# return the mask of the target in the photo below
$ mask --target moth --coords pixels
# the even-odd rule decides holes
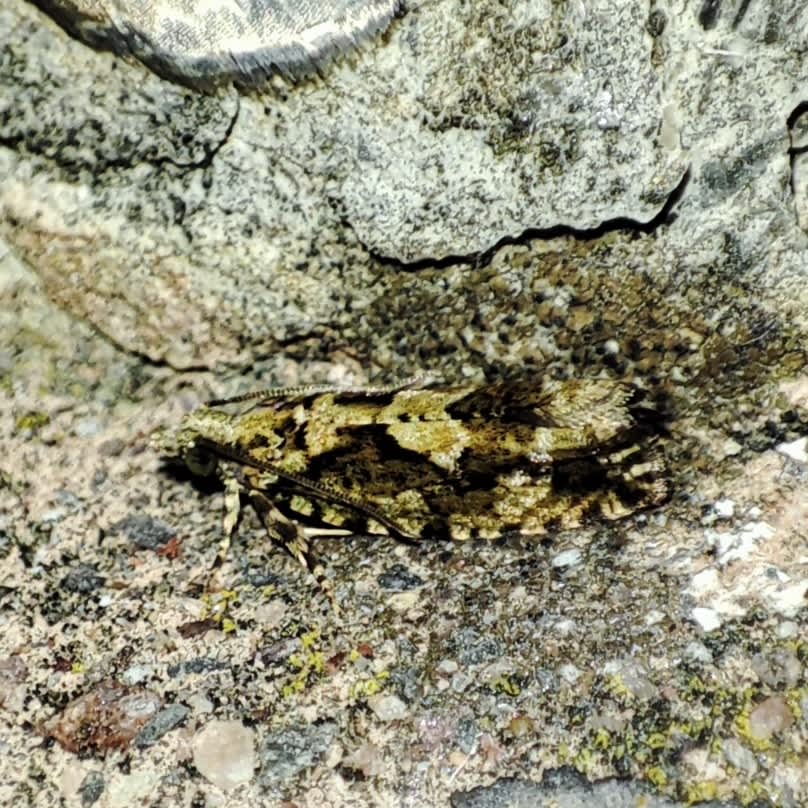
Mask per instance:
[[[342,388],[319,386],[274,389],[211,402],[186,415],[177,428],[156,432],[152,443],[166,459],[183,462],[194,475],[219,475],[226,487],[223,552],[235,527],[242,499],[253,504],[268,534],[311,570],[309,538],[321,534],[386,533],[405,541],[436,539],[496,539],[512,532],[532,536],[577,526],[590,517],[614,520],[663,503],[670,493],[663,461],[654,445],[660,430],[660,414],[633,385],[602,379],[560,381],[531,379],[483,384],[442,385],[415,380],[389,387]]]

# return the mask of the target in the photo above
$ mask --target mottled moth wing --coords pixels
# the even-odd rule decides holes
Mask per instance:
[[[505,382],[483,386],[439,386],[336,391],[287,391],[291,396],[266,395],[246,413],[231,415],[208,409],[207,419],[215,417],[227,426],[226,431],[211,430],[202,409],[196,428],[206,449],[224,460],[238,461],[249,487],[262,491],[278,510],[297,522],[322,527],[340,527],[352,532],[390,532],[404,538],[495,538],[514,531],[535,536],[557,527],[574,527],[590,516],[615,519],[663,502],[668,492],[662,460],[650,445],[656,426],[654,409],[643,406],[634,388],[604,379],[560,382]]]

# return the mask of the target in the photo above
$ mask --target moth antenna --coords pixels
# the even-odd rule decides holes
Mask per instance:
[[[321,394],[350,394],[383,395],[398,392],[404,389],[415,388],[435,383],[436,379],[427,375],[419,375],[405,378],[399,381],[385,385],[367,386],[345,386],[321,384],[296,386],[292,387],[268,388],[250,392],[236,396],[219,399],[214,399],[206,402],[206,406],[213,407],[249,401],[269,401],[281,398],[295,398]]]

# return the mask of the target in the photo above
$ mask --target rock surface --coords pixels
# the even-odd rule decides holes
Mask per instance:
[[[158,73],[204,87],[229,79],[257,83],[275,73],[293,76],[314,72],[325,65],[330,58],[357,45],[389,25],[399,5],[398,0],[319,0],[315,3],[304,0],[196,0],[190,3],[185,0],[38,0],[37,4],[46,9],[71,32],[90,45],[136,56]]]
[[[481,787],[471,791],[454,795],[451,801],[452,808],[590,808],[597,806],[604,808],[636,808],[639,804],[646,808],[676,808],[677,802],[646,792],[635,785],[613,780],[590,784],[573,770],[559,770],[548,773],[540,784],[514,779],[503,779],[489,787]],[[704,808],[718,808],[722,803],[712,801],[699,803]]]
[[[141,64],[82,45],[31,4],[10,0],[0,6],[0,235],[8,246],[0,261],[0,670],[5,686],[0,713],[0,804],[182,805],[223,799],[214,780],[191,763],[205,727],[225,724],[250,734],[230,803],[485,805],[484,799],[607,793],[660,805],[703,802],[797,807],[808,802],[808,713],[804,442],[808,433],[808,192],[805,180],[808,11],[801,2],[580,3],[413,1],[385,35],[306,81],[200,93],[159,78]],[[403,546],[386,539],[323,540],[315,546],[343,611],[341,621],[308,575],[262,539],[259,524],[245,516],[213,595],[204,586],[221,534],[222,493],[170,475],[146,448],[148,433],[208,398],[271,384],[401,378],[429,371],[466,380],[509,374],[604,375],[634,380],[669,402],[669,435],[661,444],[673,476],[673,502],[642,519],[554,535],[542,544]],[[112,680],[155,695],[147,725],[79,756],[59,744],[45,748],[36,730]],[[547,778],[569,766],[586,780]]]

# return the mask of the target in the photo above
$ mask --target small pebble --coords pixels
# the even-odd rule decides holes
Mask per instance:
[[[113,530],[123,532],[132,543],[141,548],[154,550],[162,547],[175,535],[176,531],[165,523],[146,514],[132,514],[113,525]]]
[[[581,672],[578,668],[571,664],[566,664],[559,667],[558,672],[562,679],[564,679],[569,684],[573,685],[577,682],[581,675]]]
[[[403,564],[395,564],[387,571],[378,576],[379,585],[384,589],[390,590],[403,591],[414,589],[423,586],[424,582],[422,578],[408,570]]]
[[[152,666],[140,665],[133,665],[126,669],[121,676],[122,681],[129,686],[139,684],[147,680],[152,673]]]
[[[462,672],[458,672],[452,677],[451,684],[452,690],[457,693],[465,691],[472,682],[472,677],[468,674]]]
[[[127,747],[132,740],[160,709],[162,702],[157,694],[142,688],[131,688],[113,680],[104,680],[65,706],[62,711],[44,723],[42,728],[44,736],[55,738],[62,747],[73,753],[103,753],[110,749]]]
[[[702,643],[696,640],[695,640],[688,643],[684,650],[684,655],[686,659],[697,662],[706,663],[712,662],[713,656],[710,650]]]
[[[103,793],[105,785],[104,775],[98,771],[90,771],[84,778],[79,788],[82,806],[88,808],[96,802],[100,798]]]
[[[252,779],[256,763],[254,743],[254,732],[239,721],[225,720],[213,720],[204,726],[195,736],[192,744],[194,765],[201,775],[214,785],[225,791],[230,790]]]
[[[787,639],[796,636],[799,630],[798,626],[794,621],[786,620],[779,624],[776,632],[779,639]]]
[[[662,611],[658,610],[652,610],[648,612],[645,618],[645,625],[650,626],[656,625],[660,623],[665,619],[666,615]]]
[[[579,549],[571,549],[557,554],[552,560],[552,566],[556,568],[562,568],[574,566],[580,563],[583,555]]]
[[[84,594],[88,594],[103,585],[105,580],[101,575],[99,575],[93,566],[85,564],[79,564],[68,572],[61,582],[61,587],[71,592]]]
[[[446,658],[448,659],[441,660],[441,662],[435,668],[440,672],[446,674],[451,674],[455,673],[458,669],[458,664],[455,660]]]
[[[103,426],[97,419],[90,417],[79,419],[74,426],[74,430],[77,437],[86,439],[94,437],[100,433],[103,429]]]
[[[406,705],[401,699],[394,695],[381,694],[372,697],[368,700],[368,704],[379,720],[387,722],[405,718],[408,714],[408,710]]]
[[[735,504],[733,500],[729,499],[719,499],[713,505],[713,510],[717,517],[721,519],[730,519],[734,515],[735,509]]]
[[[789,728],[794,723],[794,717],[784,699],[779,696],[770,696],[752,710],[749,719],[750,735],[757,740],[767,740],[774,734]]]
[[[749,774],[754,775],[758,768],[755,754],[734,738],[730,738],[723,741],[721,745],[721,751],[729,764],[736,768]]]
[[[519,716],[512,719],[507,727],[514,738],[522,738],[531,735],[535,732],[535,723],[529,716]]]
[[[313,766],[327,754],[337,735],[336,723],[327,721],[319,724],[295,726],[273,732],[266,736],[260,752],[261,774],[258,782],[262,787],[272,788],[295,776],[304,770]]]
[[[695,607],[692,612],[692,618],[700,627],[703,631],[708,632],[713,631],[721,627],[722,623],[721,619],[717,612],[713,609],[704,607]]]
[[[808,463],[808,437],[802,437],[794,441],[782,443],[776,447],[776,451],[800,463]]]
[[[172,704],[159,712],[146,724],[135,739],[135,746],[139,748],[147,748],[154,745],[160,738],[183,722],[190,712],[188,708],[179,704]]]

